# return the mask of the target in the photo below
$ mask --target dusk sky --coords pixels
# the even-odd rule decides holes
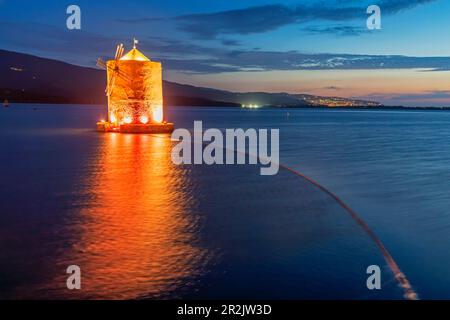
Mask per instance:
[[[177,82],[236,91],[257,91],[303,93],[372,99],[388,104],[415,105],[450,105],[450,0],[382,0],[300,1],[211,0],[155,1],[151,0],[99,1],[0,0],[0,48],[61,60],[75,64],[95,67],[96,58],[112,56],[118,43],[123,42],[128,50],[131,46],[133,37],[140,39],[139,48],[152,59],[162,61],[165,79]],[[367,30],[367,7],[372,4],[380,5],[382,12],[382,30]],[[76,3],[81,9],[81,30],[67,30],[66,25],[66,7]]]

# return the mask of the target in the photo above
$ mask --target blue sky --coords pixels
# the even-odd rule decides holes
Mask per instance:
[[[450,0],[399,0],[281,1],[228,0],[150,1],[98,1],[0,0],[0,48],[54,58],[81,65],[94,66],[97,56],[112,56],[118,41],[130,48],[133,35],[140,40],[140,49],[152,58],[163,62],[164,76],[167,80],[238,91],[282,91],[375,99],[390,104],[417,105],[450,105],[450,42],[448,38],[450,26]],[[72,3],[82,8],[82,30],[67,30],[66,25],[66,9]],[[382,30],[368,30],[366,26],[366,8],[371,4],[378,4],[382,12]]]

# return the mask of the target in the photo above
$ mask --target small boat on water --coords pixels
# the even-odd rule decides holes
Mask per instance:
[[[3,106],[5,107],[9,107],[9,103],[7,99],[6,98],[3,102]]]

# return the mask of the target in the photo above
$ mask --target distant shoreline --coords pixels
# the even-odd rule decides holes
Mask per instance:
[[[7,100],[11,103],[77,104],[92,105],[106,105],[107,99],[105,94],[106,76],[104,71],[96,69],[69,64],[56,60],[43,58],[27,54],[9,51],[0,49],[0,66],[3,72],[0,78],[0,102]],[[249,104],[262,106],[268,108],[305,109],[370,110],[396,110],[443,111],[450,110],[450,107],[429,106],[423,107],[386,106],[379,102],[331,96],[319,96],[301,93],[296,94],[283,92],[234,92],[212,88],[200,87],[163,80],[164,101],[166,106],[231,107],[240,108],[242,104]],[[14,68],[10,66],[20,66],[20,68]]]
[[[366,106],[344,107],[339,107],[317,106],[312,107],[310,106],[262,106],[257,110],[266,109],[281,109],[285,110],[294,109],[319,110],[340,110],[344,111],[359,110],[375,111],[379,110],[404,111],[450,111],[450,107],[417,107],[395,106],[380,106],[376,107]],[[18,102],[10,101],[9,107],[13,107],[13,105],[23,105],[27,104],[46,105],[65,105],[72,106],[76,105],[81,106],[93,106],[102,107],[106,108],[107,106],[103,104],[70,103],[46,102]],[[210,104],[212,105],[166,105],[165,107],[185,108],[188,107],[205,108],[203,107],[216,108],[242,108],[236,104],[231,103],[228,105],[224,104],[218,105]]]
[[[366,106],[344,107],[333,107],[323,106],[309,107],[305,106],[291,107],[272,107],[268,106],[264,108],[297,109],[316,109],[339,110],[398,110],[396,111],[402,110],[411,111],[415,110],[426,111],[450,111],[450,107],[417,107],[395,106],[380,106],[376,107]]]

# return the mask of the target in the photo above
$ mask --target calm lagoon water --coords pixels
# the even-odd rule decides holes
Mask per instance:
[[[170,160],[171,138],[163,135],[100,134],[94,131],[95,122],[104,116],[105,108],[93,106],[15,105],[0,112],[0,298],[111,298],[152,299],[159,298],[402,299],[402,294],[378,249],[365,233],[333,199],[305,180],[283,168],[277,176],[259,176],[259,166],[174,166]],[[227,128],[280,128],[280,162],[314,179],[337,194],[361,216],[383,241],[421,298],[450,298],[450,254],[448,248],[450,237],[450,151],[446,148],[450,137],[450,113],[446,112],[242,109],[240,108],[169,108],[168,115],[177,127],[192,128],[194,120],[203,120],[204,127]],[[73,263],[82,268],[82,291],[68,291],[65,286],[65,268]],[[383,290],[370,292],[366,287],[366,267],[373,264],[381,265]]]

